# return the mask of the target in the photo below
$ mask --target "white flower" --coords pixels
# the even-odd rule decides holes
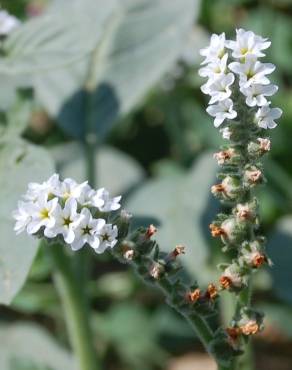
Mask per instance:
[[[269,104],[267,104],[258,109],[258,110],[255,116],[255,120],[259,127],[266,129],[268,128],[271,129],[275,128],[277,125],[275,121],[273,120],[280,118],[282,114],[282,110],[279,108],[271,108],[270,109]]]
[[[245,87],[241,87],[240,90],[246,97],[246,104],[251,107],[258,106],[262,106],[267,104],[268,102],[266,98],[264,97],[273,95],[277,92],[278,88],[276,85],[270,84],[271,85],[252,84],[251,86],[247,88]]]
[[[205,56],[205,60],[200,64],[205,64],[213,61],[219,58],[220,59],[224,56],[225,52],[225,33],[223,33],[219,35],[215,34],[212,34],[209,46],[205,48],[200,50],[200,55]]]
[[[262,63],[251,57],[250,58],[246,58],[245,63],[233,62],[228,65],[229,69],[233,72],[239,75],[240,80],[239,81],[240,87],[247,88],[253,84],[259,84],[268,85],[270,82],[266,75],[271,74],[275,70],[275,66],[271,63]]]
[[[226,119],[233,119],[237,116],[237,112],[233,109],[233,103],[231,99],[225,99],[227,100],[219,101],[216,105],[212,105],[207,108],[207,112],[213,117],[215,117],[214,124],[215,127],[219,127],[224,121]]]
[[[38,183],[29,183],[27,192],[24,196],[24,199],[29,201],[36,202],[40,196],[46,196],[49,198],[53,197],[55,195],[59,192],[61,182],[60,182],[58,174],[53,174],[48,180],[40,184]]]
[[[66,243],[70,244],[74,241],[75,237],[75,230],[78,226],[84,216],[80,216],[77,212],[77,203],[76,199],[72,198],[68,198],[65,203],[64,209],[58,204],[53,213],[54,219],[55,217],[55,222],[54,226],[47,230],[46,237],[53,238],[60,234],[62,235]]]
[[[93,189],[87,184],[85,184],[78,199],[77,199],[79,204],[85,207],[88,206],[92,206],[98,208],[102,207],[104,205],[104,201],[100,196],[98,192]]]
[[[250,31],[246,31],[243,29],[236,29],[236,41],[226,41],[227,48],[232,49],[232,56],[235,58],[244,58],[249,55],[257,57],[262,57],[266,55],[260,51],[267,49],[271,44],[271,43],[267,38],[263,38],[259,36],[254,34],[254,32]]]
[[[74,198],[76,199],[80,197],[83,191],[87,186],[87,181],[80,184],[79,184],[74,180],[70,178],[66,178],[63,182],[62,180],[60,187],[59,192],[57,195],[61,197],[66,200],[70,198]]]
[[[51,200],[47,200],[46,194],[42,195],[44,196],[39,196],[38,201],[34,203],[26,203],[26,210],[31,216],[31,220],[27,226],[27,234],[34,234],[38,232],[44,226],[44,235],[46,236],[50,229],[54,226],[56,221],[54,215],[56,209],[58,205],[58,199],[54,198]]]
[[[102,229],[99,233],[100,243],[98,247],[99,248],[95,248],[96,253],[100,254],[104,252],[107,248],[113,248],[116,244],[117,243],[118,229],[116,225],[107,224],[106,223]]]
[[[223,59],[217,59],[211,62],[207,65],[201,68],[198,72],[201,77],[207,77],[211,79],[215,79],[222,74],[225,74],[227,67],[227,63],[228,55],[227,53],[221,58]]]
[[[20,21],[15,17],[9,14],[7,11],[3,10],[1,11],[0,12],[0,35],[6,35],[8,34],[14,29],[20,25]]]
[[[220,133],[222,134],[223,139],[230,140],[231,135],[232,133],[229,127],[225,127],[225,128],[220,129]]]
[[[102,188],[97,191],[95,196],[93,200],[96,202],[100,201],[100,198],[103,202],[104,203],[100,206],[99,207],[100,211],[104,212],[108,212],[117,210],[119,209],[121,205],[120,204],[121,196],[116,196],[118,197],[111,198],[109,192],[104,188]]]
[[[216,81],[208,82],[201,87],[202,92],[211,96],[211,98],[209,104],[212,104],[218,101],[221,101],[226,99],[229,98],[232,92],[230,88],[230,87],[233,83],[235,78],[233,74],[231,73],[226,74],[228,75],[222,75],[215,80]]]
[[[22,201],[19,201],[17,210],[16,210],[12,213],[13,217],[16,221],[14,228],[14,229],[16,231],[16,235],[24,231],[32,219],[30,212],[31,208],[31,203],[26,203]]]
[[[101,230],[102,230],[106,223],[104,219],[94,219],[90,212],[88,208],[83,208],[80,215],[81,216],[81,220],[77,227],[74,230],[75,234],[75,238],[71,245],[72,250],[78,250],[84,246],[87,242],[93,249],[98,249],[100,243],[99,234]]]

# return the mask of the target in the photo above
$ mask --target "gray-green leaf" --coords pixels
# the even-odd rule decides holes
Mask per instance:
[[[28,273],[37,249],[38,242],[24,233],[17,236],[13,230],[14,224],[12,216],[12,211],[17,208],[17,203],[21,196],[25,191],[28,183],[34,181],[43,181],[53,173],[53,164],[50,157],[44,149],[29,144],[22,140],[14,140],[12,141],[0,141],[0,148],[0,233],[1,237],[0,246],[0,303],[9,304],[22,286],[26,278]]]

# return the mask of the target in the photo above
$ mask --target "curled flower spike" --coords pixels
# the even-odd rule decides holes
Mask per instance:
[[[103,253],[106,249],[115,247],[117,241],[118,231],[117,226],[107,223],[107,214],[120,208],[119,202],[121,197],[110,198],[108,191],[103,188],[98,190],[92,189],[86,182],[79,184],[72,179],[67,178],[62,181],[59,179],[59,175],[55,174],[42,183],[29,183],[27,191],[22,198],[25,200],[18,203],[18,209],[12,213],[16,221],[14,230],[18,233],[26,231],[28,234],[47,239],[49,241],[60,240],[74,250],[78,250],[85,245],[92,247],[98,253]]]

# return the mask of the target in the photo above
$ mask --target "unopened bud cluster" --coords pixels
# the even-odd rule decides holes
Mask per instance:
[[[270,108],[271,102],[267,99],[279,89],[271,83],[267,76],[274,72],[275,66],[269,63],[262,63],[259,59],[266,55],[262,52],[270,46],[270,41],[255,34],[251,31],[240,29],[236,31],[236,41],[225,40],[225,34],[217,35],[212,35],[210,45],[201,51],[201,55],[205,57],[202,67],[199,71],[200,76],[209,78],[207,82],[202,87],[202,92],[210,96],[209,106],[206,111],[213,117],[215,127],[221,126],[222,136],[229,141],[220,151],[213,155],[220,168],[218,175],[219,182],[211,187],[211,193],[226,206],[230,208],[229,212],[218,214],[216,219],[210,224],[210,230],[213,237],[219,237],[223,243],[222,250],[230,255],[230,263],[219,265],[222,271],[219,281],[221,289],[239,294],[249,286],[251,274],[265,264],[270,263],[265,251],[265,238],[259,234],[258,202],[252,195],[253,189],[265,182],[261,161],[262,156],[269,152],[271,146],[270,139],[264,135],[265,129],[271,129],[277,126],[274,120],[280,117],[283,112],[278,108]],[[246,313],[251,307],[242,307],[242,317],[235,317],[232,326],[227,331],[230,339],[255,334],[262,328],[262,321],[248,318]]]
[[[120,196],[111,198],[108,191],[103,188],[96,190],[92,189],[87,182],[79,183],[69,178],[61,181],[59,175],[55,174],[46,181],[42,183],[29,183],[27,191],[23,196],[23,200],[18,202],[18,208],[13,214],[16,221],[14,230],[17,234],[24,231],[28,234],[54,242],[59,241],[68,245],[74,250],[78,250],[85,245],[92,247],[97,253],[103,253],[106,249],[115,247],[119,231],[117,225],[108,222],[110,214],[120,208]],[[122,211],[121,219],[125,218]]]

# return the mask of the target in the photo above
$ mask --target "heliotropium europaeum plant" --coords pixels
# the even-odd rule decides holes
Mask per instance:
[[[119,212],[121,197],[111,197],[106,189],[93,190],[86,182],[79,184],[70,178],[61,181],[57,173],[42,184],[30,183],[27,191],[14,214],[16,221],[15,229],[17,233],[25,231],[30,235],[46,240],[63,281],[61,288],[71,321],[67,319],[69,332],[72,338],[72,344],[79,360],[80,370],[93,370],[99,368],[96,364],[87,317],[72,284],[72,271],[63,264],[67,261],[58,251],[69,246],[74,252],[84,247],[94,249],[98,254],[108,250],[123,263],[129,263],[143,280],[160,288],[167,298],[167,303],[180,313],[190,324],[210,355],[214,357],[220,370],[238,370],[237,359],[244,351],[249,338],[263,329],[263,315],[251,306],[251,279],[254,272],[270,261],[265,251],[265,238],[261,235],[257,200],[253,194],[254,187],[265,182],[261,161],[262,156],[270,150],[270,140],[266,135],[266,130],[276,127],[275,119],[280,118],[282,111],[278,108],[271,108],[268,98],[277,91],[277,87],[269,82],[268,76],[275,68],[273,64],[260,62],[259,58],[264,57],[263,51],[270,46],[270,42],[252,32],[238,29],[235,41],[225,40],[225,34],[212,35],[210,45],[200,52],[205,58],[198,74],[209,79],[202,87],[202,91],[211,97],[207,111],[214,119],[215,128],[221,126],[220,131],[227,144],[214,156],[220,167],[218,175],[220,182],[212,187],[211,192],[230,210],[219,214],[210,226],[212,237],[221,237],[223,245],[222,250],[230,260],[218,266],[222,271],[218,284],[210,283],[206,289],[201,289],[196,282],[188,284],[181,277],[182,266],[178,263],[178,257],[185,252],[185,247],[178,245],[169,253],[162,252],[153,237],[157,230],[153,225],[135,230],[130,230],[131,215],[123,210]],[[218,319],[217,302],[223,289],[236,296],[237,303],[233,318],[228,327],[223,327]]]

